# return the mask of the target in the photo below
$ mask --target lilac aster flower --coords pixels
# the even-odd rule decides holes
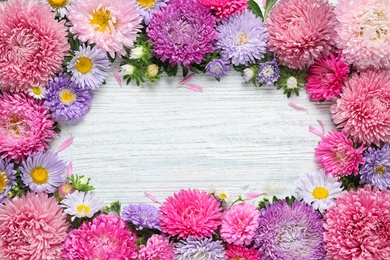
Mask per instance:
[[[365,162],[363,166],[360,171],[361,177],[361,182],[377,186],[380,190],[384,190],[390,187],[390,145],[386,144],[380,149],[368,148],[364,155],[364,160]]]
[[[169,65],[173,66],[182,64],[189,69],[191,63],[198,64],[205,59],[207,53],[213,53],[214,49],[213,45],[216,41],[217,33],[215,29],[216,21],[210,10],[198,3],[191,0],[171,0],[168,6],[159,11],[154,14],[146,30],[151,42],[153,42],[153,51],[155,56],[164,62],[169,59]]]
[[[123,209],[122,214],[122,219],[127,222],[131,223],[136,226],[136,230],[141,230],[144,228],[156,229],[161,230],[160,226],[159,217],[159,209],[154,206],[146,204],[132,204],[134,205],[129,205]]]
[[[280,71],[275,59],[274,60],[259,64],[259,69],[257,75],[258,82],[261,84],[265,83],[266,84],[270,85],[275,83],[278,79],[280,75]]]
[[[66,176],[66,171],[67,167],[65,162],[59,159],[57,154],[50,150],[44,152],[40,151],[35,153],[22,162],[20,169],[22,173],[22,182],[32,190],[38,193],[46,192],[47,193],[54,193],[57,187],[64,183]]]
[[[88,89],[83,89],[68,77],[64,74],[60,74],[59,76],[55,78],[50,82],[47,90],[46,97],[45,106],[51,110],[53,118],[57,120],[62,120],[71,122],[75,122],[80,120],[88,111],[91,105],[92,99],[92,90]]]
[[[137,1],[136,2],[136,8],[139,13],[143,16],[143,20],[147,26],[152,17],[155,12],[160,10],[164,7],[166,7],[169,0],[139,0]]]
[[[225,75],[229,71],[229,67],[227,62],[222,59],[216,59],[209,62],[206,67],[206,72],[207,72],[215,78],[219,79],[220,78]]]
[[[12,186],[17,185],[15,176],[16,170],[15,172],[13,163],[8,163],[4,160],[0,158],[0,204],[2,203],[5,198],[6,198],[9,191],[11,190]]]
[[[320,259],[324,259],[325,255],[323,236],[324,229],[321,215],[311,207],[302,202],[296,201],[290,207],[285,200],[281,200],[270,205],[267,205],[259,219],[259,226],[255,240],[255,247],[259,249],[261,256],[263,260],[280,259],[298,259],[303,260]]]
[[[192,237],[190,237],[185,240],[175,244],[174,252],[176,255],[174,260],[179,260],[204,259],[223,260],[227,259],[224,248],[221,241],[212,241],[212,238],[205,238],[198,240]]]
[[[264,57],[267,45],[266,40],[268,35],[265,24],[250,11],[248,10],[241,13],[236,14],[226,20],[222,21],[217,27],[218,35],[216,46],[222,56],[222,58],[227,60],[231,59],[233,65],[237,65],[241,64],[246,65],[252,64]]]

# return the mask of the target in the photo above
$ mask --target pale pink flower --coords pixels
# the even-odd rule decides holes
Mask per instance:
[[[170,243],[168,236],[161,235],[155,234],[147,240],[147,244],[146,245],[142,245],[140,246],[139,255],[139,259],[142,260],[172,260],[174,257],[173,249],[173,245],[174,244]]]
[[[221,20],[233,15],[234,14],[239,13],[247,9],[248,5],[248,0],[198,0],[196,1],[214,12],[217,18],[217,21],[221,21]]]

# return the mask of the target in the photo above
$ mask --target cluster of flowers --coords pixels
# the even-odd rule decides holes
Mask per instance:
[[[390,2],[386,0],[344,0],[334,6],[324,0],[266,0],[262,9],[252,0],[10,0],[0,5],[0,259],[204,259],[390,259]],[[159,208],[149,205],[128,205],[121,212],[119,202],[104,207],[104,202],[93,196],[89,178],[72,174],[72,164],[60,159],[58,153],[71,144],[70,138],[55,152],[47,144],[57,137],[57,121],[78,122],[88,113],[92,100],[92,90],[102,85],[112,70],[117,80],[135,81],[138,85],[146,79],[154,82],[164,73],[175,76],[180,66],[185,76],[189,71],[209,73],[218,80],[227,73],[231,66],[242,73],[243,80],[258,85],[275,84],[289,96],[304,87],[312,101],[331,101],[330,114],[339,131],[328,132],[310,129],[322,138],[315,150],[315,158],[322,169],[305,175],[297,186],[296,198],[262,200],[257,207],[250,201],[260,194],[246,194],[230,204],[224,193],[193,190],[181,190],[161,203],[149,194],[154,201],[161,204]],[[122,59],[119,72],[113,68],[116,57]],[[187,83],[189,76],[182,82],[184,87],[196,90],[196,86]]]

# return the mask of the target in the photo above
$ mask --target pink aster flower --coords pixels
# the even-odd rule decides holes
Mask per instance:
[[[253,238],[256,234],[256,231],[258,227],[258,220],[260,213],[256,206],[242,203],[234,205],[224,212],[222,218],[222,224],[220,230],[220,235],[222,239],[228,243],[238,245],[247,245],[251,244]]]
[[[336,54],[330,53],[329,57],[325,55],[324,56],[316,60],[312,66],[309,69],[307,79],[306,77],[307,82],[305,85],[306,91],[310,96],[310,101],[327,101],[335,97],[339,97],[343,84],[347,79],[350,70],[348,64],[344,60],[340,51]]]
[[[207,192],[197,190],[197,189],[192,190],[182,190],[172,196],[167,198],[163,205],[160,208],[161,215],[160,216],[160,222],[162,230],[172,236],[177,236],[181,238],[193,237],[197,238],[206,237],[211,237],[215,232],[220,223],[221,213],[222,209],[218,200]]]
[[[260,255],[259,251],[253,248],[248,248],[244,246],[231,245],[229,244],[226,251],[227,260],[260,260]]]
[[[330,109],[332,116],[333,122],[341,129],[356,143],[361,143],[369,147],[373,143],[380,147],[380,142],[390,143],[390,72],[383,70],[380,71],[368,70],[367,71],[353,74],[351,78],[346,81],[340,98],[336,100]]]
[[[81,259],[118,259],[138,260],[138,250],[136,244],[137,237],[133,232],[129,230],[124,221],[118,215],[107,215],[103,214],[93,219],[91,222],[82,224],[78,229],[73,229],[68,235],[64,244],[64,249],[62,255],[62,259],[66,260]]]
[[[330,208],[324,217],[326,221],[324,225],[325,230],[324,237],[328,258],[337,260],[362,259],[390,259],[390,190],[379,191],[376,187],[372,189],[368,184],[363,189],[353,190],[346,192],[337,199],[337,206]]]
[[[0,15],[0,90],[11,91],[19,91],[26,92],[33,86],[45,85],[52,77],[62,69],[62,64],[64,57],[68,53],[69,45],[66,38],[67,34],[66,28],[63,21],[59,23],[55,18],[55,14],[51,12],[51,7],[39,1],[28,0],[24,1],[20,0],[11,0],[1,4]]]
[[[334,176],[334,177],[345,176],[352,174],[357,175],[359,165],[364,163],[364,158],[362,154],[365,148],[362,146],[356,149],[353,146],[353,142],[347,138],[344,132],[338,132],[334,130],[327,136],[323,136],[321,141],[315,149],[315,157],[317,161],[318,165],[323,166],[326,174]]]
[[[137,38],[137,34],[140,30],[141,26],[142,16],[136,10],[135,0],[92,0],[90,1],[74,1],[68,9],[68,17],[73,26],[69,28],[73,34],[77,35],[80,40],[89,44],[95,43],[97,47],[108,52],[111,57],[115,57],[115,53],[123,56],[126,55],[125,47],[129,48],[133,47],[134,43]]]
[[[47,142],[49,142],[56,134],[53,129],[54,122],[50,118],[49,110],[43,106],[43,102],[32,98],[23,94],[15,94],[13,95],[4,93],[0,98],[0,154],[2,158],[6,158],[8,161],[13,160],[18,163],[34,152],[41,151],[48,147]]]
[[[196,1],[211,10],[214,11],[218,21],[233,15],[234,14],[239,13],[248,8],[248,0],[198,0]]]
[[[272,9],[267,19],[269,36],[268,41],[269,49],[276,54],[281,64],[294,69],[302,69],[313,64],[315,59],[319,58],[323,54],[327,55],[335,43],[336,32],[334,28],[337,22],[334,12],[334,7],[328,1],[320,0],[280,0]]]
[[[147,240],[147,244],[146,245],[142,245],[140,246],[139,255],[139,259],[142,260],[170,260],[174,258],[173,248],[173,244],[170,243],[169,238],[163,235],[154,234],[152,237]]]
[[[54,197],[49,197],[44,193],[41,194],[29,193],[21,198],[17,197],[11,200],[5,200],[4,204],[0,204],[0,259],[16,260],[25,259],[33,260],[44,259],[60,259],[63,246],[67,233],[68,225],[62,210],[57,201]]]

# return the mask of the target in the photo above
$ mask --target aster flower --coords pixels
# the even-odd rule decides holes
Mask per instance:
[[[378,0],[346,0],[344,1],[339,1],[336,7],[335,12],[338,22],[335,29],[338,33],[336,40],[337,47],[343,50],[347,63],[352,63],[357,69],[362,70],[369,68],[372,69],[390,69],[390,4],[388,1]]]
[[[277,88],[280,89],[282,88],[284,90],[284,94],[286,94],[288,98],[294,93],[295,95],[299,96],[299,90],[304,87],[305,82],[306,74],[304,71],[300,70],[294,70],[286,67],[282,67],[280,71],[280,76],[278,79],[277,84]]]
[[[65,208],[64,213],[72,216],[71,220],[73,221],[76,217],[79,218],[85,218],[83,217],[91,218],[97,212],[103,208],[104,202],[97,198],[92,196],[91,192],[82,192],[77,190],[72,193],[67,195],[64,200],[61,201],[62,206]]]
[[[191,0],[171,0],[168,6],[160,11],[154,14],[146,30],[149,40],[154,43],[152,48],[155,56],[164,62],[168,59],[171,66],[180,65],[182,64],[189,69],[191,63],[200,64],[205,58],[208,53],[214,52],[213,44],[216,41],[217,33],[214,28],[216,23],[215,19],[209,10],[201,5]]]
[[[173,236],[177,236],[180,238],[194,237],[196,238],[212,236],[219,225],[222,209],[218,200],[211,195],[203,191],[188,189],[190,190],[182,190],[171,197],[168,197],[164,203],[160,208],[160,224],[163,232],[165,232]]]
[[[160,230],[159,217],[159,213],[158,209],[154,206],[146,204],[131,204],[123,209],[122,214],[122,219],[127,222],[131,223],[135,226],[137,230],[141,230],[144,228],[156,229]]]
[[[219,79],[226,74],[229,70],[228,62],[222,59],[217,59],[210,61],[206,66],[206,72],[210,74],[212,76],[217,79]]]
[[[257,74],[257,79],[260,84],[264,84],[271,85],[275,83],[278,79],[280,75],[279,67],[278,66],[275,59],[274,60],[265,62],[260,64],[259,67]]]
[[[7,161],[14,160],[14,162],[19,163],[34,152],[41,151],[48,148],[47,142],[51,141],[56,134],[53,129],[54,122],[50,118],[49,110],[44,106],[42,101],[34,100],[34,99],[23,94],[12,94],[3,93],[0,97],[0,154],[2,158],[6,158]]]
[[[92,93],[91,89],[83,89],[75,82],[69,77],[64,74],[60,74],[59,76],[55,78],[51,81],[47,90],[45,104],[51,111],[54,119],[72,122],[76,122],[82,119],[89,110],[92,102]]]
[[[147,245],[142,245],[140,246],[139,255],[139,259],[142,260],[160,259],[162,260],[167,259],[165,260],[170,260],[174,258],[173,247],[169,240],[169,237],[163,235],[153,234],[147,241]]]
[[[339,128],[344,130],[346,134],[356,143],[361,143],[369,147],[372,143],[380,147],[380,142],[390,143],[390,89],[390,72],[383,70],[379,71],[367,70],[368,71],[353,74],[351,78],[346,81],[340,98],[334,102],[330,109],[333,121]]]
[[[248,0],[198,0],[196,1],[214,12],[218,20],[219,21],[230,16],[234,15],[234,14],[243,12],[248,6]]]
[[[362,189],[358,189],[357,191],[351,190],[342,194],[337,200],[337,206],[330,208],[325,216],[326,223],[324,224],[325,232],[324,234],[325,246],[328,258],[337,260],[348,259],[390,259],[390,191],[387,190],[379,191],[377,187],[372,189],[368,184]]]
[[[179,242],[175,244],[174,252],[176,255],[174,260],[181,260],[202,259],[225,260],[226,258],[225,251],[221,241],[212,241],[212,238],[202,238],[198,240],[192,237],[190,237],[185,240]]]
[[[253,248],[247,248],[244,246],[232,245],[228,244],[226,252],[227,260],[260,260],[260,252],[257,250]]]
[[[96,47],[92,48],[89,46],[81,46],[79,51],[76,51],[74,56],[71,61],[67,64],[67,68],[68,72],[72,73],[72,80],[78,84],[82,88],[87,88],[94,89],[100,86],[105,80],[111,68],[111,64],[107,57],[105,52],[100,49]]]
[[[97,47],[106,51],[111,57],[115,57],[115,54],[126,55],[125,47],[130,48],[133,46],[141,27],[140,24],[142,20],[141,16],[136,10],[135,0],[118,0],[114,1],[108,0],[92,0],[90,1],[74,1],[68,9],[68,17],[72,25],[69,30],[77,36],[80,41],[89,43],[89,45],[95,43]]]
[[[66,177],[66,163],[58,158],[58,154],[50,150],[44,152],[37,152],[28,157],[27,160],[23,161],[20,169],[22,173],[21,178],[24,184],[34,191],[38,193],[46,192],[47,193],[54,193],[57,187],[58,187],[65,181]]]
[[[0,204],[2,203],[5,198],[7,198],[7,193],[11,190],[12,186],[16,185],[16,178],[15,176],[16,172],[14,169],[14,164],[12,163],[8,163],[4,160],[0,158]]]
[[[231,60],[232,64],[237,65],[247,65],[252,64],[263,58],[266,51],[267,44],[266,41],[268,35],[266,27],[261,18],[257,18],[251,11],[247,10],[239,14],[236,14],[226,20],[224,20],[217,26],[218,36],[216,46],[216,48],[220,53],[223,59],[227,60]]]
[[[256,233],[258,226],[258,220],[260,213],[256,206],[242,203],[234,205],[224,212],[222,218],[222,222],[220,230],[220,237],[225,241],[230,244],[241,245],[247,245],[251,244],[252,240]]]
[[[318,210],[322,213],[331,207],[336,205],[336,201],[337,197],[341,194],[343,190],[341,186],[342,184],[338,179],[332,176],[327,176],[323,170],[319,170],[305,175],[301,180],[297,187],[298,191],[298,197],[303,199],[303,201],[310,205],[312,205],[314,209]]]
[[[347,138],[344,132],[338,132],[334,130],[327,136],[323,136],[321,141],[315,149],[315,156],[318,165],[323,166],[326,174],[334,176],[334,177],[345,176],[352,174],[357,175],[358,171],[358,166],[364,163],[364,160],[362,154],[365,148],[362,146],[356,149],[353,146],[353,142]]]
[[[321,215],[310,206],[296,200],[290,207],[285,200],[281,200],[270,205],[267,205],[259,219],[259,225],[258,232],[255,238],[255,247],[259,249],[262,260],[281,259],[298,259],[300,260],[323,259],[325,255],[323,236],[324,229]]]
[[[45,87],[41,85],[36,85],[38,86],[34,86],[28,89],[28,94],[35,99],[39,99],[40,100],[44,98],[45,97],[46,89]]]
[[[254,80],[255,79],[255,75],[257,74],[258,69],[254,67],[251,67],[244,69],[242,73],[242,80],[246,83],[247,83]]]
[[[390,145],[386,144],[380,149],[368,148],[364,155],[364,164],[359,173],[361,174],[361,183],[365,183],[377,186],[380,190],[384,190],[390,187]]]
[[[51,197],[44,193],[38,194],[28,192],[26,196],[20,197],[16,197],[11,200],[5,200],[4,204],[0,204],[0,255],[1,259],[17,260],[22,259],[61,259],[61,252],[63,248],[63,243],[66,239],[68,226],[62,210],[55,198]]]
[[[74,0],[39,0],[42,2],[49,5],[52,9],[53,10],[59,13],[60,17],[60,18],[64,18],[67,15],[68,11],[67,9],[72,2]]]
[[[124,221],[118,215],[108,215],[102,214],[91,221],[83,224],[77,229],[71,230],[65,241],[62,255],[62,259],[66,260],[81,259],[117,259],[138,260],[138,252],[136,244],[137,237],[133,232],[129,230]]]
[[[58,22],[53,14],[50,7],[40,2],[32,0],[11,0],[1,4],[0,15],[0,90],[5,91],[16,91],[27,92],[31,86],[44,85],[57,73],[62,70],[62,63],[69,50],[69,45],[66,38],[67,32],[63,22]]]
[[[141,14],[146,25],[148,25],[155,12],[159,11],[163,8],[166,7],[169,0],[137,0],[136,3],[136,7],[137,11]]]
[[[267,19],[268,29],[269,34],[268,41],[270,51],[274,52],[278,58],[279,62],[283,65],[295,69],[302,69],[313,64],[315,59],[320,58],[324,53],[326,56],[335,44],[334,40],[337,34],[335,28],[337,21],[334,12],[334,7],[328,1],[318,0],[279,0],[272,9]]]

